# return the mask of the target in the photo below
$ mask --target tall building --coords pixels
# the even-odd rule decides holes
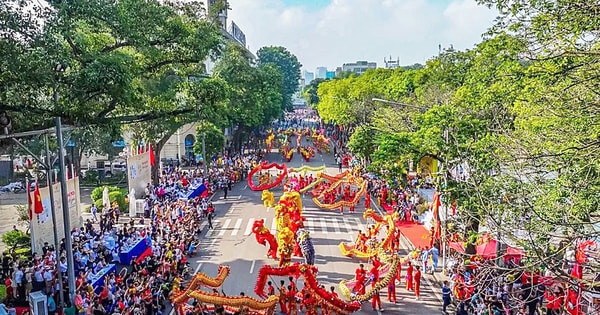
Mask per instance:
[[[358,61],[354,63],[344,63],[342,66],[342,71],[349,71],[358,74],[362,74],[368,70],[369,69],[376,69],[377,67],[377,63],[375,62],[362,61]]]
[[[304,86],[305,85],[307,85],[311,83],[315,78],[315,74],[313,72],[309,72],[305,70],[303,73]]]
[[[401,66],[400,65],[399,63],[400,61],[399,57],[395,60],[394,61],[390,55],[389,59],[388,59],[384,57],[384,62],[385,66],[383,66],[387,69],[395,69]]]
[[[325,67],[317,67],[316,70],[316,78],[325,79],[327,75],[327,68]]]
[[[336,72],[334,71],[327,71],[326,75],[326,79],[331,79],[335,78],[336,74]]]

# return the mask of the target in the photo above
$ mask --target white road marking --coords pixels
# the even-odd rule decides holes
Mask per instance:
[[[195,270],[195,274],[198,273],[198,272],[201,268],[203,264],[204,263],[199,263],[196,269]]]
[[[221,227],[221,229],[219,233],[219,236],[224,236],[227,231],[227,227],[228,229],[230,222],[231,224],[231,219],[226,219],[224,223]]]
[[[255,266],[255,262],[257,261],[253,260],[250,268],[250,272],[248,273],[252,274],[254,270]]]
[[[361,222],[359,218],[354,218],[354,219],[359,230],[364,232],[365,231],[365,227],[362,222]]]
[[[206,222],[205,220],[200,226],[200,231],[202,231],[208,224],[207,220]]]
[[[276,233],[277,229],[277,223],[275,217],[272,222],[271,229],[271,233],[274,233],[272,234]]]
[[[234,226],[234,228],[231,235],[234,236],[236,236],[237,235],[243,221],[243,219],[242,218],[238,218]]]
[[[214,222],[213,220],[213,229],[209,229],[206,234],[205,237],[205,238],[209,238],[214,234],[216,226],[217,226],[220,221],[219,220],[215,220]]]
[[[248,185],[246,184],[243,189],[244,190],[246,190],[248,187]]]
[[[308,231],[312,230],[313,226],[314,226],[313,222],[313,218],[307,218],[306,220],[305,229],[310,230]]]
[[[340,226],[339,226],[337,218],[332,218],[332,224],[336,235],[337,234],[341,234]]]
[[[327,222],[325,218],[322,218],[320,219],[322,232],[324,234],[328,234],[327,227]]]
[[[238,200],[240,200],[242,197],[242,195],[239,195],[237,199]]]
[[[347,233],[352,234],[354,231],[348,219],[349,218],[343,218],[343,222],[345,227],[347,231]]]
[[[250,235],[252,233],[252,229],[253,223],[255,220],[254,218],[250,218],[249,220],[246,228],[244,234],[246,236]]]

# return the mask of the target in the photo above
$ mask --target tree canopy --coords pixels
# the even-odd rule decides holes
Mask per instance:
[[[279,71],[282,78],[282,85],[281,89],[282,103],[281,107],[285,110],[290,110],[293,106],[292,97],[299,87],[299,81],[301,77],[301,68],[302,66],[295,55],[288,51],[285,47],[277,46],[271,46],[267,47],[262,47],[257,53],[259,67],[270,64],[276,67]]]
[[[128,0],[124,1],[85,0],[66,3],[51,0],[45,8],[33,1],[26,5],[19,5],[24,1],[10,1],[0,9],[0,15],[12,22],[3,24],[0,52],[2,63],[0,79],[0,110],[5,110],[15,116],[13,124],[16,130],[29,129],[34,125],[45,125],[50,117],[61,116],[66,123],[78,125],[103,124],[112,121],[127,123],[192,112],[193,108],[158,106],[148,100],[154,93],[152,81],[162,80],[168,73],[184,76],[194,73],[204,73],[203,64],[209,55],[217,52],[222,41],[222,37],[214,23],[204,17],[199,2],[171,3],[155,1]],[[54,91],[59,96],[57,100],[51,98]],[[22,119],[26,113],[29,119]]]
[[[447,205],[456,199],[459,211],[457,216],[451,218],[454,228],[463,235],[470,251],[474,250],[474,234],[489,231],[499,235],[502,241],[523,247],[529,254],[528,267],[548,267],[557,277],[569,278],[561,266],[567,250],[572,249],[579,240],[597,237],[600,202],[599,124],[600,110],[598,99],[598,40],[599,18],[588,2],[522,1],[479,0],[484,4],[496,7],[501,14],[499,21],[473,49],[465,51],[445,50],[421,67],[368,71],[362,75],[321,82],[318,86],[316,109],[325,121],[351,127],[350,150],[370,161],[369,170],[385,177],[400,177],[410,164],[414,165],[424,156],[433,157],[440,164],[439,182],[446,178],[447,184],[438,186]],[[468,171],[466,176],[455,176],[458,166]],[[597,272],[600,266],[592,262],[587,265]]]

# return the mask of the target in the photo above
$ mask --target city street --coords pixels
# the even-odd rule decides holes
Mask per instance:
[[[248,188],[245,180],[235,185],[227,199],[223,201],[223,192],[219,190],[213,199],[216,209],[213,230],[208,230],[206,221],[203,225],[203,235],[198,255],[190,260],[193,269],[212,275],[216,274],[218,265],[222,264],[231,266],[231,274],[222,287],[224,293],[228,295],[238,295],[242,292],[248,295],[255,296],[253,292],[259,269],[265,264],[277,265],[275,261],[266,258],[267,248],[257,243],[251,230],[254,219],[265,219],[265,226],[275,233],[274,209],[266,209],[260,199],[261,194]],[[336,211],[318,209],[307,195],[303,200],[305,225],[311,233],[316,253],[316,265],[319,270],[318,280],[327,287],[335,286],[337,291],[338,283],[343,279],[352,279],[360,260],[342,256],[338,248],[340,241],[352,242],[358,231],[364,229],[366,223],[362,218],[363,207],[357,207],[357,213],[341,215]],[[381,296],[385,313],[402,314],[440,314],[439,286],[434,291],[429,276],[423,276],[421,300],[416,300],[413,293],[397,287],[398,305],[385,302],[386,292],[382,289]],[[338,174],[338,169],[331,155],[322,156],[318,154],[307,164],[314,167],[326,165],[328,174]],[[300,167],[305,163],[297,153],[287,167]],[[277,153],[271,153],[268,157],[269,161],[281,163],[283,158]],[[363,310],[357,314],[373,313],[369,304],[363,303]],[[277,285],[284,278],[271,277],[272,284]],[[274,190],[277,199],[281,194],[281,190]],[[299,257],[292,261],[302,261]],[[297,287],[302,288],[301,280]]]

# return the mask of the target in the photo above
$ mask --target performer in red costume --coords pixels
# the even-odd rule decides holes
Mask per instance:
[[[379,267],[382,265],[377,256],[375,256],[373,258],[373,265],[370,271],[371,282],[372,288],[375,288],[380,279],[379,278]],[[379,311],[383,311],[383,309],[381,305],[381,301],[379,293],[379,290],[377,290],[374,295],[372,299],[372,309],[374,310],[378,309]]]
[[[414,290],[417,301],[418,300],[420,299],[420,288],[421,274],[420,267],[418,266],[416,266],[416,270],[413,277],[414,285]]]
[[[366,290],[365,286],[366,278],[366,271],[363,264],[359,264],[359,268],[356,269],[355,274],[356,283],[354,289],[355,292],[360,295],[365,294]]]
[[[365,209],[371,208],[370,207],[371,201],[371,197],[369,192],[368,191],[365,195]]]
[[[295,289],[292,285],[288,285],[286,294],[287,306],[289,313],[285,314],[292,315],[298,315],[298,308],[296,302],[296,293],[297,293]]]
[[[283,280],[280,281],[279,294],[279,302],[280,308],[282,313],[287,314],[288,311],[286,303],[287,299],[287,291],[285,285],[285,281]]]
[[[413,290],[413,276],[412,278],[413,267],[410,261],[409,260],[406,275],[406,290],[411,291]]]

